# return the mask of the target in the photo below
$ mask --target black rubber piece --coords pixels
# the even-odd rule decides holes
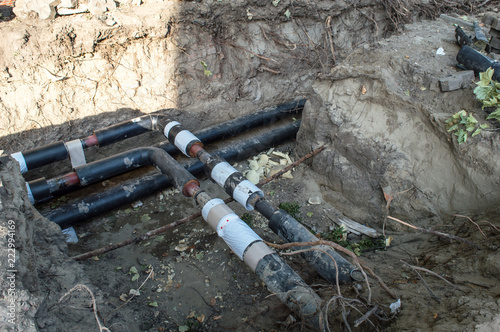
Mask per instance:
[[[466,68],[470,70],[474,70],[476,76],[481,72],[485,71],[489,68],[494,68],[494,73],[492,79],[500,82],[500,62],[494,61],[481,53],[472,48],[468,46],[463,46],[460,50],[457,55],[456,60]]]
[[[154,194],[171,186],[171,181],[165,181],[163,174],[154,174],[143,178],[127,182],[101,193],[91,195],[48,211],[41,211],[42,215],[55,222],[66,227],[87,220],[100,214],[121,206],[127,204],[131,203],[143,197]],[[261,151],[268,149],[285,141],[294,138],[298,130],[298,126],[294,124],[289,124],[273,130],[273,135],[263,134],[237,143],[215,151],[214,155],[221,157],[231,163],[236,161],[245,159]],[[200,162],[194,159],[190,159],[190,163],[184,166],[193,175],[204,173],[204,165]],[[134,184],[134,195],[127,196]],[[56,196],[62,194],[54,191],[51,195]],[[76,189],[80,187],[76,186],[68,189]]]
[[[61,140],[57,142],[53,143],[37,148],[23,152],[22,153],[24,157],[26,164],[28,170],[34,169],[53,162],[62,160],[67,159],[69,155],[65,145]]]
[[[355,269],[353,265],[341,256],[329,246],[323,245],[313,247],[321,250],[314,250],[301,253],[308,262],[324,279],[335,285],[337,277],[335,262],[338,267],[338,274],[339,283],[345,283],[354,281],[351,276],[351,272]],[[287,242],[314,242],[320,240],[294,218],[284,211],[279,209],[274,211],[269,218],[268,216],[273,208],[266,200],[262,199],[256,203],[255,209],[260,212],[262,209],[262,213],[269,221],[269,227],[279,236]]]
[[[295,313],[299,317],[303,319],[318,331],[325,331],[324,320],[321,316],[322,301],[319,297],[302,279],[295,271],[291,268],[275,253],[264,256],[258,263],[255,272],[258,277],[264,282],[270,291],[274,294]]]
[[[29,182],[29,186],[33,197],[35,202],[40,203],[42,203],[50,200],[53,198],[51,194],[49,186],[45,178],[42,178]]]

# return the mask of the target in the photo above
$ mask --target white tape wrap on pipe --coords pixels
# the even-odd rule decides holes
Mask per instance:
[[[207,221],[210,210],[214,207],[220,204],[225,204],[223,200],[218,198],[215,198],[206,203],[202,209],[202,215],[204,219],[205,220]]]
[[[222,187],[224,187],[225,182],[229,176],[238,171],[228,163],[226,162],[221,162],[215,166],[212,170],[211,175],[212,179],[219,185]]]
[[[23,152],[18,152],[11,154],[11,157],[15,159],[20,165],[20,169],[21,173],[26,173],[28,170],[25,159],[22,153]]]
[[[199,139],[193,134],[190,131],[186,130],[182,130],[176,135],[175,140],[175,144],[179,150],[185,154],[186,156],[190,157],[189,153],[188,148],[189,143],[193,141],[199,142]]]
[[[265,196],[262,191],[256,186],[248,180],[244,180],[234,189],[233,194],[234,199],[248,210],[252,210],[255,208],[248,203],[248,199],[256,192],[261,198]]]
[[[26,182],[26,186],[28,197],[31,203],[34,204],[35,204],[35,201],[30,187],[28,182]]]
[[[180,123],[176,121],[172,121],[167,124],[164,129],[164,135],[168,140],[169,131],[175,126],[180,125]],[[172,141],[171,143],[173,143]]]
[[[243,260],[243,254],[248,246],[252,243],[259,240],[262,241],[262,240],[252,229],[235,214],[231,213],[223,217],[219,222],[217,228],[217,232],[220,237],[226,242],[231,249],[239,258]]]
[[[86,163],[83,146],[82,145],[81,140],[78,139],[64,143],[69,154],[70,160],[73,168],[83,165],[87,164]]]

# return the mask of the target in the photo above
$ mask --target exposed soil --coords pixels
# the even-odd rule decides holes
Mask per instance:
[[[496,331],[500,325],[500,271],[498,203],[499,141],[496,131],[488,131],[459,146],[443,122],[461,108],[473,112],[484,123],[486,115],[472,93],[473,84],[458,91],[443,93],[439,90],[438,79],[457,72],[455,57],[460,47],[455,42],[453,25],[440,19],[424,20],[452,7],[433,5],[426,1],[359,1],[355,6],[348,1],[275,1],[232,1],[147,1],[139,6],[122,1],[118,9],[99,19],[88,14],[59,17],[51,21],[41,21],[32,14],[0,22],[0,67],[1,147],[5,155],[61,140],[67,141],[90,135],[94,130],[144,114],[156,112],[169,115],[193,131],[293,99],[308,98],[297,141],[276,147],[296,160],[322,144],[327,149],[293,170],[293,179],[280,179],[263,187],[267,199],[276,206],[284,202],[298,202],[301,221],[314,232],[326,234],[336,226],[333,220],[341,214],[375,229],[393,239],[389,248],[363,251],[361,257],[401,300],[401,308],[393,313],[388,306],[395,301],[370,277],[371,303],[365,282],[342,285],[340,299],[335,287],[322,280],[299,255],[282,256],[325,301],[332,300],[328,317],[332,331],[354,330],[415,331]],[[309,327],[276,298],[200,217],[161,235],[78,263],[69,257],[126,239],[197,212],[200,207],[174,189],[152,194],[137,207],[125,206],[75,226],[80,242],[67,245],[59,227],[43,217],[28,201],[24,182],[42,177],[50,178],[71,171],[70,162],[61,162],[21,175],[14,161],[0,164],[2,312],[2,329],[16,331],[91,331],[100,330],[87,291],[69,291],[78,284],[86,285],[94,295],[100,322],[112,331],[308,331]],[[16,325],[9,321],[8,220],[16,221]],[[134,147],[147,146],[165,139],[158,133],[147,134],[105,147],[88,149],[87,161],[97,160]],[[106,189],[145,172],[141,171],[108,180],[36,208],[41,210],[55,208],[94,191]],[[388,214],[420,227],[451,234],[475,243],[478,247],[419,232],[385,218]],[[245,216],[256,232],[268,242],[283,243],[257,212]],[[201,185],[214,197],[228,197],[215,183],[204,180]],[[479,19],[486,10],[498,10],[498,0],[469,15],[469,20]],[[421,277],[404,263],[431,270],[449,282],[418,269]],[[355,327],[356,321],[376,305],[379,311]],[[233,202],[230,206],[241,216],[247,211]],[[247,171],[248,161],[240,161],[236,167]],[[319,197],[319,205],[308,204],[312,197]],[[362,237],[350,234],[350,241],[359,241]],[[463,15],[462,1],[455,4]],[[441,46],[446,55],[435,54]],[[211,74],[204,72],[202,60]]]

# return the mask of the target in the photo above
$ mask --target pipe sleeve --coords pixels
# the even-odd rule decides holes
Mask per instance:
[[[73,168],[86,164],[86,161],[83,147],[82,143],[80,139],[75,140],[71,141],[65,143],[67,150],[69,154],[70,160]]]
[[[194,135],[190,131],[183,129],[180,123],[176,121],[173,121],[168,123],[165,127],[164,132],[165,137],[172,143],[184,154],[189,157],[191,157],[189,151],[194,144],[198,144],[202,145],[201,141]]]
[[[26,182],[26,186],[28,198],[31,203],[31,204],[35,204],[35,200],[32,193],[30,186],[28,182]]]
[[[244,253],[251,243],[262,240],[253,230],[234,213],[221,199],[216,198],[211,200],[205,204],[202,210],[202,215],[209,225],[216,230],[218,234],[228,245],[235,254],[241,259],[243,259]]]

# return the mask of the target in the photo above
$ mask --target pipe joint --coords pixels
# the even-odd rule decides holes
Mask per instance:
[[[203,143],[194,135],[189,131],[184,129],[179,122],[175,121],[171,121],[166,125],[164,129],[164,133],[165,137],[179,149],[184,154],[189,157],[194,157],[190,155],[190,151],[193,146],[196,145],[203,147]]]

